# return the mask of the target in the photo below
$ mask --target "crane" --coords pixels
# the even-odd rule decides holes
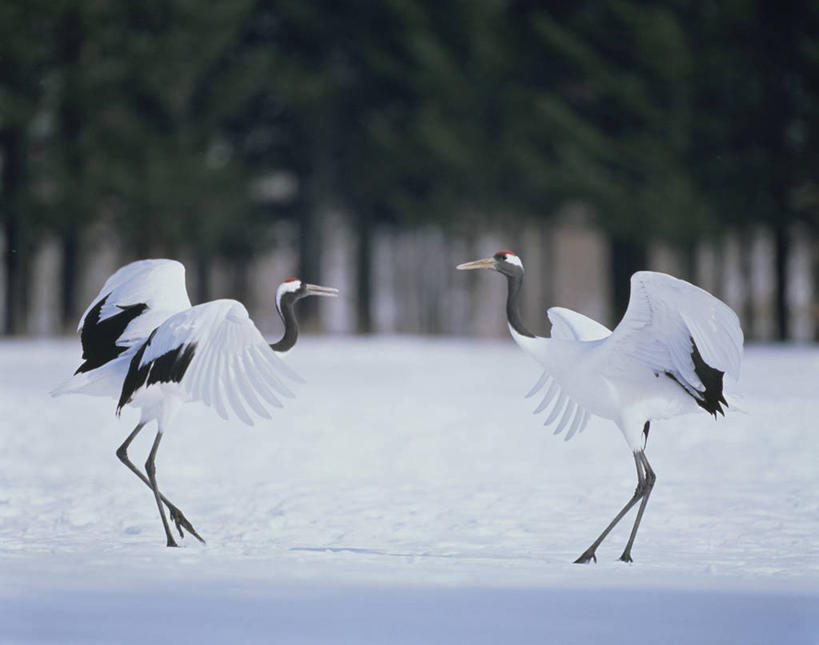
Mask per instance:
[[[717,416],[728,406],[723,389],[724,375],[738,380],[743,351],[743,335],[737,315],[729,306],[707,292],[687,282],[662,273],[641,270],[632,275],[628,308],[614,331],[583,315],[565,308],[553,307],[546,312],[552,324],[551,338],[538,337],[526,328],[520,317],[520,294],[525,270],[519,255],[504,249],[491,257],[457,265],[458,270],[491,269],[506,276],[508,288],[506,311],[509,329],[516,343],[542,366],[544,373],[527,396],[546,390],[536,412],[550,409],[544,425],[556,424],[555,435],[566,429],[566,440],[583,430],[592,414],[613,421],[620,429],[633,454],[638,480],[634,494],[599,536],[574,562],[580,563],[596,562],[596,550],[609,533],[639,500],[640,506],[620,561],[632,562],[632,547],[656,477],[644,453],[651,422],[701,410]]]
[[[52,395],[79,393],[116,398],[118,416],[125,405],[141,409],[139,422],[116,451],[117,457],[153,491],[169,547],[178,546],[169,527],[164,506],[182,539],[185,531],[204,542],[187,518],[157,487],[155,459],[162,438],[183,402],[202,401],[225,419],[235,417],[252,426],[256,417],[270,419],[270,408],[282,406],[281,398],[294,396],[281,377],[301,380],[280,357],[295,345],[299,332],[293,304],[306,296],[336,296],[339,291],[290,278],[278,286],[275,296],[275,307],[284,324],[283,337],[269,346],[239,301],[222,299],[191,306],[185,287],[185,267],[179,262],[166,259],[147,259],[125,265],[109,277],[80,320],[78,330],[81,340],[83,361],[73,376],[53,391]],[[150,421],[157,421],[156,435],[143,473],[128,459],[128,446]]]

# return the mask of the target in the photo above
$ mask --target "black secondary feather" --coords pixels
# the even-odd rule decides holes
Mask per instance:
[[[82,357],[84,361],[74,374],[86,372],[98,368],[119,356],[128,347],[118,346],[116,342],[130,323],[147,309],[145,302],[131,305],[118,305],[121,312],[100,322],[100,317],[102,308],[111,294],[110,293],[103,298],[90,310],[85,318],[81,331]]]
[[[117,408],[118,415],[123,407],[131,401],[135,392],[141,387],[147,387],[157,383],[180,382],[188,368],[195,354],[196,343],[192,343],[175,348],[142,365],[140,365],[145,352],[156,332],[155,329],[146,341],[138,350],[131,360],[123,385]]]
[[[701,398],[695,397],[697,404],[711,414],[725,414],[720,404],[728,405],[723,393],[723,380],[724,372],[714,368],[705,363],[693,338],[690,337],[692,348],[691,356],[694,366],[695,373],[703,384],[705,391],[697,391]]]
[[[182,345],[158,357],[151,363],[152,367],[147,379],[147,385],[151,385],[157,383],[180,382],[194,356],[196,347],[196,343],[191,343],[186,345]]]
[[[692,348],[691,356],[695,373],[705,388],[704,391],[696,389],[692,386],[683,382],[674,374],[670,372],[665,372],[666,376],[678,383],[695,401],[700,407],[716,417],[717,413],[724,415],[723,405],[728,406],[723,393],[723,380],[724,372],[711,367],[704,361],[694,340],[690,337]]]

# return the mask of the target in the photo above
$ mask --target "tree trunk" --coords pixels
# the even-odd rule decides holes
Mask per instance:
[[[370,217],[359,210],[356,217],[357,239],[358,243],[357,250],[357,329],[357,333],[371,333],[372,329],[371,301],[372,293],[372,283],[371,276],[372,266],[371,262],[372,252],[372,227]]]
[[[698,246],[696,241],[689,241],[684,244],[682,249],[684,258],[685,274],[684,279],[694,284],[696,284],[698,280],[698,263],[697,252]]]
[[[630,292],[630,277],[636,271],[646,269],[647,257],[647,248],[645,244],[631,240],[624,240],[616,237],[611,239],[610,249],[611,273],[611,289],[613,304],[613,321],[619,321],[627,308]]]
[[[756,327],[755,304],[754,300],[755,296],[753,276],[753,265],[754,235],[752,231],[746,229],[740,232],[740,253],[741,271],[744,282],[744,295],[740,318],[747,337],[752,335]]]
[[[61,263],[62,267],[60,279],[61,283],[61,325],[63,329],[70,329],[77,323],[78,313],[76,309],[77,299],[77,284],[79,245],[78,231],[74,228],[70,228],[62,234],[62,258]]]
[[[320,229],[317,223],[318,218],[316,214],[317,208],[315,204],[308,201],[305,205],[299,217],[298,240],[298,276],[302,281],[310,283],[321,283],[321,250]],[[318,298],[305,298],[299,305],[299,313],[300,325],[305,329],[309,330],[315,328],[318,314]]]
[[[783,221],[777,221],[774,226],[775,250],[775,281],[776,289],[775,312],[777,338],[784,341],[790,339],[790,332],[788,298],[788,261],[791,250],[791,245],[787,223]]]
[[[85,198],[85,158],[81,144],[84,119],[82,103],[83,96],[79,80],[82,73],[80,62],[83,39],[83,24],[78,8],[70,7],[63,14],[60,29],[59,49],[64,79],[58,115],[62,137],[62,161],[68,180],[63,188],[62,219],[63,231],[62,235],[61,314],[62,328],[70,328],[75,324],[78,313],[76,309],[77,292],[76,288],[80,223],[87,215],[84,209],[88,208]]]
[[[252,307],[256,305],[248,301],[249,288],[248,261],[247,257],[236,257],[232,259],[230,263],[232,282],[232,292],[236,295],[232,296],[237,300],[245,303]]]
[[[0,145],[2,149],[2,215],[6,246],[5,251],[5,308],[4,333],[9,334],[21,333],[25,329],[28,303],[26,277],[28,257],[28,242],[21,211],[22,207],[22,196],[25,192],[24,186],[26,179],[25,135],[22,129],[12,126],[0,131]]]
[[[200,304],[204,302],[208,302],[211,298],[210,261],[206,255],[200,252],[196,256],[196,290],[194,304]]]
[[[819,341],[819,235],[815,229],[812,229],[811,260],[813,285],[812,294],[810,305],[810,314],[813,324],[813,341]]]
[[[805,79],[801,67],[804,59],[799,50],[799,35],[804,26],[806,15],[802,2],[771,2],[759,2],[755,51],[758,57],[762,92],[759,119],[759,129],[770,203],[769,221],[774,234],[776,299],[775,303],[776,335],[779,340],[790,339],[788,301],[788,258],[791,248],[789,234],[796,215],[790,197],[795,183],[799,178],[803,163],[799,160],[800,150],[789,135],[790,130],[804,115],[800,115],[800,96],[795,79]]]

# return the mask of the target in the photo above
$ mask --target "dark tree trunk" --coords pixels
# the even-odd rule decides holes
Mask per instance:
[[[357,276],[357,333],[372,333],[371,301],[372,295],[372,281],[371,276],[372,266],[371,262],[372,254],[372,224],[369,216],[360,211],[356,216],[357,250],[357,260],[356,264]]]
[[[232,298],[250,305],[256,305],[248,302],[249,285],[248,274],[248,262],[247,257],[237,257],[231,261],[232,285]]]
[[[6,211],[4,218],[4,229],[6,245],[5,254],[5,269],[6,273],[5,290],[5,311],[4,334],[14,334],[21,331],[23,314],[21,310],[22,270],[22,260],[23,256],[19,223],[15,213]],[[6,208],[13,209],[12,205]]]
[[[77,323],[78,313],[76,309],[77,299],[77,282],[79,247],[78,231],[74,228],[70,228],[62,235],[62,269],[60,278],[61,284],[61,316],[63,329],[69,329]]]
[[[200,252],[196,257],[195,266],[196,282],[195,299],[193,304],[198,304],[206,302],[212,299],[211,293],[212,289],[210,266],[209,258]]]
[[[815,285],[819,284],[819,234],[814,228],[812,231],[812,275]],[[813,341],[819,341],[819,314],[819,295],[818,290],[814,287],[810,304],[811,317],[814,325],[813,332]]]
[[[316,205],[307,203],[299,218],[298,239],[298,278],[305,282],[312,283],[321,283],[321,238],[316,211]],[[299,305],[299,312],[300,326],[304,329],[310,330],[316,326],[319,298],[305,298]]]
[[[776,295],[775,306],[776,332],[778,340],[789,340],[790,334],[788,297],[788,261],[791,250],[791,245],[787,223],[780,221],[774,226],[775,250],[775,273]]]
[[[9,334],[21,333],[25,329],[28,303],[26,277],[28,258],[28,242],[21,211],[26,178],[25,135],[22,129],[11,126],[0,131],[0,145],[2,149],[2,215],[6,246],[4,263],[6,272],[4,333]]]
[[[619,321],[627,308],[630,292],[630,277],[636,271],[646,269],[647,255],[647,249],[645,244],[631,240],[625,240],[617,238],[612,238],[610,246],[611,276],[611,285],[613,300],[613,321]]]
[[[329,210],[335,166],[332,150],[332,130],[329,118],[319,113],[311,115],[316,127],[308,131],[306,148],[310,153],[303,169],[306,189],[300,194],[298,213],[299,217],[298,242],[298,277],[304,282],[321,284],[322,256],[322,237],[321,216]],[[305,330],[315,329],[318,324],[319,298],[306,298],[300,304],[299,310],[300,326]]]
[[[763,181],[767,180],[769,220],[773,232],[775,249],[776,319],[776,335],[779,340],[787,340],[790,336],[789,314],[787,298],[788,288],[787,264],[791,246],[789,237],[791,228],[796,216],[790,197],[803,165],[799,160],[800,147],[788,133],[803,115],[800,115],[800,80],[805,81],[800,66],[803,59],[799,51],[799,34],[805,19],[804,3],[765,1],[758,4],[757,52],[762,83],[762,96],[759,124],[765,175]]]
[[[685,271],[684,279],[694,284],[696,284],[698,276],[697,275],[698,266],[697,253],[697,243],[694,241],[690,241],[684,244],[683,248]]]
[[[79,80],[82,73],[80,62],[83,39],[83,25],[79,11],[75,6],[64,11],[59,32],[60,37],[59,48],[64,74],[61,103],[58,112],[63,141],[62,149],[63,155],[62,160],[68,180],[64,189],[64,200],[61,206],[63,215],[61,293],[61,321],[63,328],[70,328],[75,324],[77,316],[77,292],[76,285],[78,273],[79,234],[80,222],[88,215],[84,211],[88,206],[84,196],[85,173],[85,156],[82,150],[81,136],[84,126],[84,117],[82,105],[83,95]]]
[[[745,331],[746,337],[750,337],[755,333],[756,325],[754,303],[754,296],[755,298],[753,279],[753,249],[754,237],[751,231],[745,229],[740,234],[740,265],[742,276],[744,283],[744,298],[740,316],[743,330]]]

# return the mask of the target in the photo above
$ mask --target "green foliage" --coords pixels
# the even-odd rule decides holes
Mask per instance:
[[[352,2],[149,0],[140,3],[9,1],[0,5],[0,127],[18,127],[26,133],[30,179],[22,207],[31,222],[64,233],[102,218],[112,219],[139,254],[188,247],[200,253],[247,254],[268,241],[266,225],[272,216],[307,220],[328,206],[338,206],[367,219],[411,225],[430,220],[446,223],[473,216],[551,215],[568,199],[593,204],[599,223],[616,238],[642,240],[660,237],[682,244],[752,218],[765,222],[782,213],[781,184],[795,216],[816,217],[819,190],[815,182],[818,52],[815,7],[803,6],[777,15],[761,0],[732,0],[718,3],[689,0],[550,3],[486,0]],[[255,202],[250,187],[257,179],[283,171],[296,178],[297,193],[276,204]]]

